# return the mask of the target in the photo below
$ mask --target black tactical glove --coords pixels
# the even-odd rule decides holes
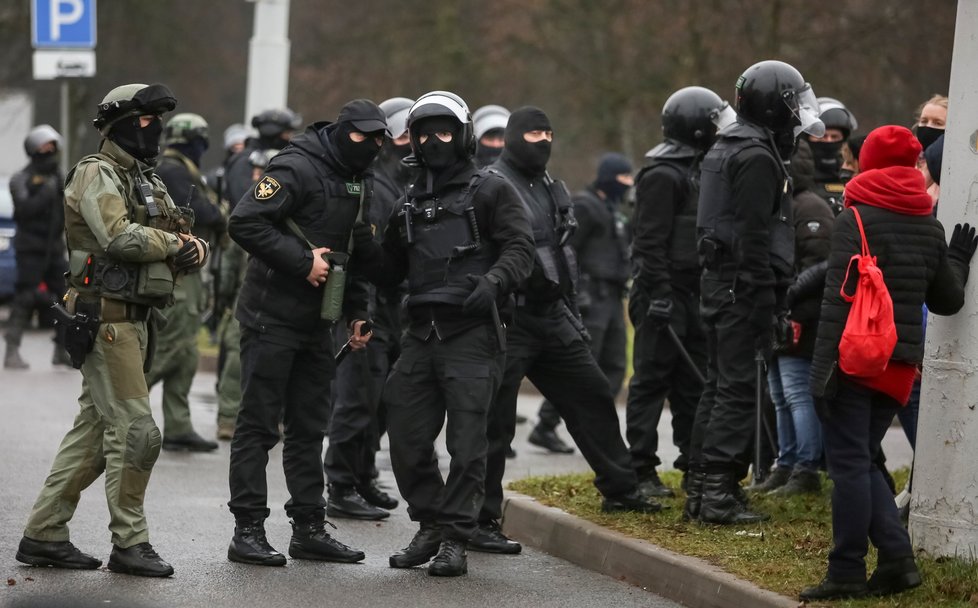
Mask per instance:
[[[967,223],[955,225],[948,246],[948,257],[952,260],[960,262],[963,266],[968,267],[972,258],[978,247],[978,238],[975,227],[972,227]]]
[[[208,246],[205,240],[189,235],[181,235],[180,238],[185,241],[176,254],[173,261],[173,270],[177,272],[188,271],[201,267],[204,263],[207,257],[208,251]]]
[[[374,234],[372,226],[370,224],[363,222],[357,222],[352,229],[352,239],[354,244],[354,248],[368,248],[374,240]]]
[[[498,289],[498,286],[485,275],[473,275],[471,274],[466,277],[474,286],[473,290],[463,303],[463,313],[469,316],[490,316],[492,307],[495,303]]]
[[[673,304],[672,300],[668,299],[655,299],[650,302],[646,312],[646,319],[655,327],[660,328],[669,325],[672,316]]]

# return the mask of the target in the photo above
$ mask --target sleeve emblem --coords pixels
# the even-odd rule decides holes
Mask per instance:
[[[265,175],[255,186],[254,194],[256,199],[261,200],[266,200],[271,198],[280,191],[281,185],[273,178]]]

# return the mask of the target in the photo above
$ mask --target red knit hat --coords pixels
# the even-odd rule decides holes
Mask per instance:
[[[884,168],[894,166],[915,167],[922,150],[921,144],[908,128],[894,125],[887,125],[875,129],[868,134],[859,154],[859,165],[861,171]]]

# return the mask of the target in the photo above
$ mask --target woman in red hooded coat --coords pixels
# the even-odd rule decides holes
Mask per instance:
[[[820,410],[829,475],[834,483],[832,499],[833,548],[829,555],[827,576],[819,585],[805,589],[800,596],[805,601],[892,594],[917,586],[921,582],[908,535],[899,518],[893,496],[875,462],[882,439],[898,409],[906,403],[923,357],[922,304],[933,314],[952,315],[962,308],[970,261],[976,247],[975,228],[957,225],[948,245],[943,227],[932,214],[932,199],[926,191],[922,174],[915,167],[921,148],[913,134],[905,127],[883,126],[870,133],[862,147],[859,160],[862,171],[848,183],[845,192],[845,211],[836,219],[811,374],[811,388]],[[885,371],[874,377],[851,377],[838,368],[840,342],[851,305],[839,294],[852,256],[861,252],[861,238],[854,210],[859,211],[868,244],[892,298],[897,341]],[[878,549],[878,567],[867,582],[865,559],[870,541]],[[857,274],[854,263],[845,292],[852,294]]]

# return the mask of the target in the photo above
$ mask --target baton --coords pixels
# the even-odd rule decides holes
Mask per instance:
[[[755,444],[753,470],[753,480],[755,484],[761,483],[763,479],[761,468],[762,451],[761,446],[763,427],[762,429],[763,417],[762,409],[763,401],[763,381],[764,367],[765,363],[763,354],[759,349],[755,355],[756,370],[755,411]]]
[[[338,366],[352,350],[352,336],[340,349],[335,356],[335,364]],[[359,336],[363,336],[372,330],[371,323],[370,321],[366,321],[359,327]]]
[[[695,363],[678,336],[672,326],[667,324],[665,327],[678,350],[681,356],[685,361],[698,379],[702,384],[706,385],[706,379],[700,369]]]

